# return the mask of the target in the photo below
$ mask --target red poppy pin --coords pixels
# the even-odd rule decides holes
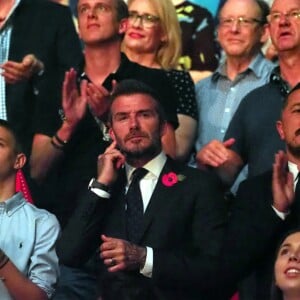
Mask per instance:
[[[163,185],[167,187],[171,187],[177,183],[179,182],[177,181],[183,181],[185,178],[185,176],[181,174],[177,174],[173,172],[169,172],[169,173],[163,175],[162,177],[162,181]]]

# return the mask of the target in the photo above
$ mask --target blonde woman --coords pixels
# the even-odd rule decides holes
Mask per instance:
[[[177,108],[179,126],[175,132],[176,138],[176,159],[185,161],[189,156],[195,138],[197,123],[197,108],[195,98],[194,84],[190,76],[187,72],[176,70],[181,52],[181,32],[175,9],[171,0],[128,0],[129,17],[126,32],[123,43],[123,49],[129,59],[147,67],[153,68],[157,68],[166,70],[168,76],[177,91],[179,98],[179,102],[174,104]]]

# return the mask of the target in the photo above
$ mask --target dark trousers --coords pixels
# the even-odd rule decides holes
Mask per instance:
[[[93,300],[97,299],[97,295],[96,276],[91,272],[84,269],[72,268],[62,265],[60,267],[60,275],[59,282],[57,287],[56,292],[53,298],[55,300]]]

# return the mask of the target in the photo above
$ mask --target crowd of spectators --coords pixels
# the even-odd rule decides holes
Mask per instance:
[[[1,0],[0,5],[0,214],[3,236],[0,240],[0,299],[130,299],[200,299],[217,300],[298,299],[300,284],[291,289],[290,284],[299,280],[300,268],[299,246],[300,200],[298,191],[300,156],[300,0],[219,0],[213,10],[200,1],[164,0],[88,0],[68,1],[34,0]],[[143,168],[147,170],[138,180],[134,175]],[[131,195],[140,203],[128,202]]]

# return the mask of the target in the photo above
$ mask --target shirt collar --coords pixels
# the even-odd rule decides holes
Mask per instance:
[[[264,64],[263,62],[265,59],[262,53],[260,51],[251,61],[247,69],[241,73],[240,74],[244,73],[250,70],[251,71],[254,73],[257,78],[259,78],[264,75],[263,74]],[[215,82],[220,76],[227,77],[226,68],[226,59],[225,62],[221,64],[213,74],[212,77],[212,78]]]
[[[149,173],[153,176],[154,176],[157,178],[159,177],[162,170],[167,159],[167,155],[166,157],[165,153],[161,152],[161,153],[144,165],[143,168],[149,171],[150,172],[144,177],[147,177]],[[132,174],[133,172],[136,168],[133,167],[125,163],[125,168],[127,180],[127,182],[129,182]]]
[[[290,91],[291,89],[291,87],[288,82],[283,79],[280,74],[280,68],[279,66],[275,66],[270,75],[270,81],[271,83],[276,85],[279,88],[281,95],[285,97]]]
[[[299,172],[298,168],[296,164],[290,161],[288,161],[288,165],[289,173],[290,171],[293,175],[294,181],[296,180]]]
[[[8,199],[3,202],[0,202],[0,206],[3,206],[8,215],[10,216],[17,210],[26,203],[25,202],[25,201],[22,193],[19,192],[15,194],[10,198]]]
[[[102,85],[109,90],[111,90],[111,86],[112,80],[116,80],[118,82],[123,78],[124,74],[128,73],[128,69],[127,71],[129,59],[127,57],[122,51],[121,53],[121,57],[120,64],[118,68],[115,72],[109,74],[104,81]],[[84,71],[85,62],[84,57],[79,64],[78,69],[78,75],[79,73],[77,80],[79,85],[81,80],[87,80],[88,82],[92,82]]]

